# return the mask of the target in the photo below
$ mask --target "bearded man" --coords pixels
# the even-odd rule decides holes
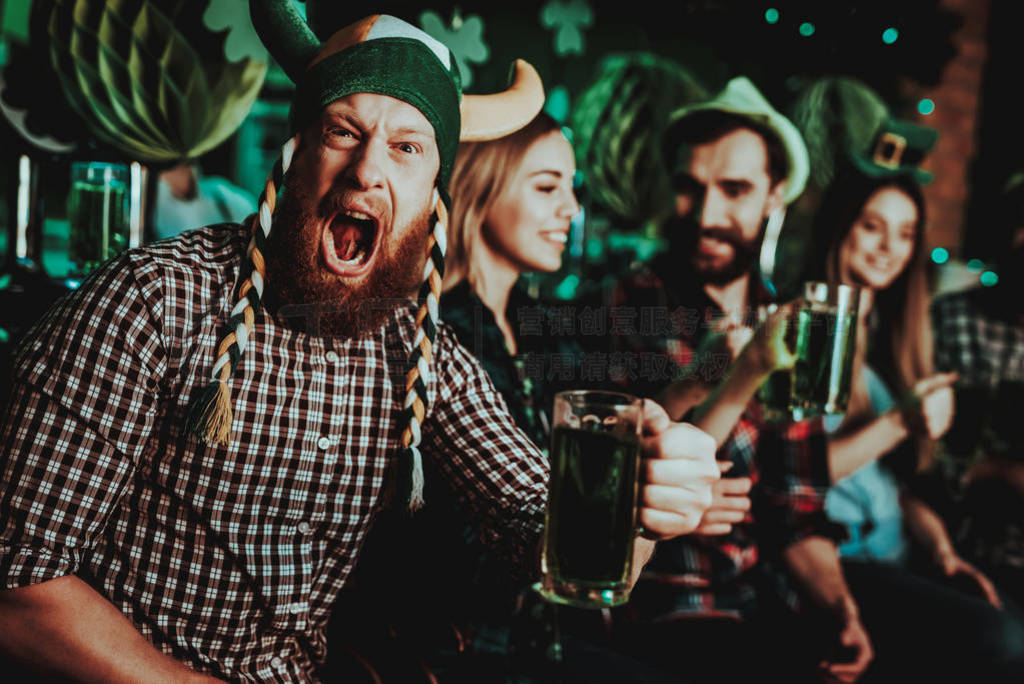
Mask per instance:
[[[298,84],[290,118],[294,133],[268,180],[257,216],[246,226],[222,223],[126,253],[105,265],[46,315],[20,349],[10,411],[0,432],[3,460],[0,519],[0,647],[7,656],[62,676],[91,681],[315,680],[326,657],[325,628],[334,598],[344,588],[377,512],[385,505],[417,508],[423,500],[421,458],[430,457],[474,514],[483,535],[530,574],[535,568],[548,476],[546,460],[513,423],[485,372],[438,319],[437,298],[443,261],[447,182],[459,138],[484,139],[512,132],[532,118],[543,101],[538,77],[524,62],[513,87],[495,101],[461,98],[457,67],[447,48],[399,18],[374,15],[341,30],[321,45],[288,0],[253,0],[254,23],[273,55]],[[644,531],[651,539],[691,532],[710,500],[710,482],[717,478],[711,438],[652,407],[645,415]],[[638,543],[638,561],[650,554],[654,541]],[[277,188],[284,179],[284,197],[274,217]],[[422,280],[418,304],[406,296]]]
[[[613,337],[616,354],[665,360],[669,373],[632,379],[623,374],[623,385],[636,393],[656,398],[677,419],[696,406],[694,421],[721,439],[718,456],[724,473],[697,533],[662,543],[637,584],[623,628],[625,648],[694,682],[745,682],[771,672],[787,681],[818,680],[820,663],[834,679],[853,681],[864,671],[874,654],[841,569],[834,541],[837,531],[824,516],[824,498],[829,486],[828,446],[821,420],[768,424],[752,395],[778,362],[777,338],[765,327],[751,338],[755,307],[772,299],[755,272],[765,228],[772,216],[801,193],[808,175],[807,149],[795,126],[775,110],[748,79],[739,76],[712,100],[680,109],[671,118],[664,139],[676,195],[674,219],[664,228],[669,248],[648,265],[618,281],[607,295],[610,306],[643,312],[662,311],[663,330],[642,326]],[[815,619],[791,615],[785,605],[800,602]],[[692,644],[685,657],[672,656],[667,644]],[[777,567],[784,566],[796,581],[788,584]]]

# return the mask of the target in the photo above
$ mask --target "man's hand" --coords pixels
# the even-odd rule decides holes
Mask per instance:
[[[641,440],[641,465],[640,520],[645,536],[652,539],[666,539],[695,531],[712,502],[712,486],[721,476],[715,459],[716,443],[709,435],[689,424],[672,422],[663,408],[652,400],[644,400],[643,436]]]
[[[723,477],[713,484],[712,488],[713,498],[711,506],[705,512],[696,532],[705,535],[726,535],[732,530],[732,526],[743,521],[751,507],[749,492],[752,486],[752,479],[748,477],[727,478]],[[720,472],[725,473],[734,465],[731,461],[719,461]]]
[[[947,577],[953,577],[961,574],[976,582],[987,601],[999,610],[1003,607],[994,585],[989,578],[971,564],[959,556],[955,551],[950,550],[936,557],[936,562]]]
[[[749,343],[742,352],[758,372],[768,373],[780,368],[790,368],[795,362],[795,324],[792,319],[798,307],[799,300],[794,300],[778,307],[775,311],[768,315],[753,333]]]
[[[951,427],[954,410],[954,395],[951,386],[957,379],[957,373],[939,373],[920,380],[914,385],[912,401],[903,409],[904,421],[911,430],[935,440],[940,437]]]
[[[848,611],[844,619],[843,627],[840,632],[838,645],[840,651],[845,651],[847,657],[827,659],[819,663],[826,681],[834,681],[846,684],[856,681],[868,666],[874,656],[870,640],[856,613]]]

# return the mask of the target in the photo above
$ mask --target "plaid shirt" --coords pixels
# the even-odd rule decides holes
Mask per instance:
[[[758,561],[772,562],[780,550],[809,536],[842,537],[842,532],[824,516],[824,500],[829,484],[826,437],[821,419],[773,426],[763,421],[758,401],[752,400],[727,440],[720,447],[717,457],[735,464],[725,477],[750,477],[754,483],[751,493],[752,508],[743,523],[734,525],[731,534],[719,536],[690,535],[660,543],[634,591],[630,603],[636,616],[644,620],[667,620],[684,614],[722,612],[740,615],[754,610],[762,582],[772,582],[771,589],[787,593],[786,600],[793,605],[798,598],[779,573],[761,573]],[[620,376],[624,388],[651,396],[661,390],[693,360],[704,339],[722,313],[695,279],[661,260],[653,266],[617,281],[609,294],[612,309],[637,311],[636,322],[662,320],[661,327],[638,325],[612,336],[618,355],[629,360],[663,356],[662,377]],[[730,364],[727,359],[709,359],[703,364],[706,382],[715,383]],[[753,292],[753,305],[762,300],[762,292]]]
[[[346,583],[377,510],[399,447],[406,356],[415,331],[413,304],[401,307],[380,330],[353,341],[304,335],[262,312],[231,384],[234,413],[233,439],[228,446],[206,446],[182,430],[189,398],[206,384],[239,280],[248,230],[224,223],[128,253],[107,265],[51,310],[24,341],[17,361],[10,411],[0,431],[0,451],[3,455],[0,518],[0,572],[8,589],[75,573],[118,607],[157,648],[196,669],[234,680],[289,681],[313,679],[325,656],[325,628],[334,598]],[[547,462],[508,417],[504,404],[479,365],[442,326],[435,349],[435,375],[428,378],[429,409],[423,428],[422,450],[466,502],[485,537],[522,565],[533,562],[546,498]]]
[[[1024,399],[1024,325],[999,311],[998,297],[1007,295],[995,289],[981,288],[937,297],[932,304],[933,327],[935,332],[935,362],[938,370],[958,372],[957,409],[953,425],[943,440],[946,450],[955,461],[953,476],[958,475],[972,457],[981,454],[996,454],[1018,459],[1024,458],[1024,428],[1019,417],[1021,403]]]

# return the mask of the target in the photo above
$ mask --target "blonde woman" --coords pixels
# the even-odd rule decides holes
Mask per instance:
[[[543,112],[521,131],[496,141],[460,144],[450,187],[452,199],[445,292],[440,303],[446,323],[453,327],[460,342],[477,356],[506,401],[517,424],[542,448],[548,441],[550,407],[554,392],[561,388],[547,378],[563,378],[567,385],[580,386],[574,369],[578,356],[569,336],[550,335],[548,312],[516,285],[522,273],[558,271],[570,230],[571,219],[580,211],[573,189],[575,170],[573,150],[558,124]]]

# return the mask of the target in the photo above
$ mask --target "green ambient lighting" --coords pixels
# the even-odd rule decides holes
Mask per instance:
[[[992,271],[985,271],[980,277],[980,281],[983,286],[989,287],[993,286],[997,284],[999,279],[997,274]]]
[[[932,114],[935,110],[935,104],[933,100],[929,98],[922,98],[918,103],[917,108],[919,113],[923,115],[927,115]]]
[[[813,35],[815,31],[815,27],[813,23],[807,22],[803,22],[799,27],[799,32],[801,36],[808,37]]]
[[[967,266],[968,270],[973,273],[979,273],[984,270],[984,263],[979,259],[975,258],[968,261]]]
[[[765,21],[769,24],[773,24],[777,23],[780,17],[779,9],[774,8],[770,8],[765,11],[764,15]]]
[[[8,343],[10,339],[10,335],[6,329],[0,327],[0,344],[4,344]]]
[[[931,255],[932,261],[937,264],[942,264],[946,263],[949,259],[949,254],[946,248],[938,247],[933,249]]]
[[[899,31],[893,27],[889,27],[884,31],[882,35],[882,39],[885,44],[894,44],[899,37]]]

